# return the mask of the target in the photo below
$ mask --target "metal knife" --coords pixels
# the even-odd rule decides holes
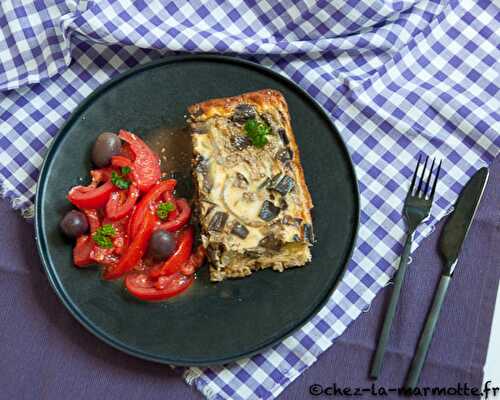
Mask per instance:
[[[476,172],[463,189],[455,205],[454,211],[447,221],[445,226],[441,234],[439,246],[444,265],[439,283],[423,330],[420,337],[416,352],[412,361],[405,385],[406,389],[412,389],[416,387],[423,367],[446,293],[457,263],[459,254],[463,243],[469,230],[485,188],[489,173],[488,168],[484,167]]]

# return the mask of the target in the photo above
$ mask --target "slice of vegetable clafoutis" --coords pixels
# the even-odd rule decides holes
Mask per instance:
[[[73,261],[78,268],[98,264],[104,268],[103,278],[109,280],[124,278],[125,286],[129,293],[142,300],[149,301],[163,300],[181,293],[193,283],[195,271],[205,262],[205,249],[200,245],[194,249],[194,229],[189,223],[191,216],[191,207],[186,199],[174,197],[176,181],[172,179],[162,180],[159,157],[137,136],[122,129],[118,135],[107,132],[101,134],[95,142],[92,151],[92,162],[98,169],[90,170],[91,182],[88,186],[75,186],[68,192],[67,199],[78,209],[69,211],[61,220],[60,227],[64,234],[76,240],[73,252]]]

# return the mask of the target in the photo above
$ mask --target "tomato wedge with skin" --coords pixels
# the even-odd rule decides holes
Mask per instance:
[[[177,240],[177,247],[173,255],[162,264],[151,269],[149,273],[150,277],[157,278],[163,275],[170,275],[180,271],[181,267],[189,260],[191,254],[194,237],[194,229],[190,226],[178,234],[180,235]]]
[[[94,209],[84,209],[83,212],[86,216],[89,223],[90,229],[91,234],[95,233],[97,229],[101,226],[101,224],[99,216],[98,211]]]
[[[178,231],[180,229],[189,222],[191,215],[191,209],[187,200],[182,198],[176,200],[175,205],[176,203],[176,215],[171,220],[169,214],[169,220],[164,223],[160,223],[156,229],[163,229],[172,232]]]
[[[91,256],[92,252],[94,248],[94,243],[90,235],[82,235],[77,238],[76,244],[73,250],[73,260],[74,264],[78,267],[84,267],[95,263]]]
[[[115,230],[115,234],[113,237],[113,250],[112,248],[114,254],[119,255],[123,254],[128,244],[127,228],[129,221],[129,217],[125,215],[125,217],[117,221],[113,221],[107,218],[102,221],[102,225],[111,224]]]
[[[132,168],[133,164],[132,160],[122,155],[117,155],[119,156],[113,156],[111,162],[112,166],[119,168],[126,167]]]
[[[203,245],[199,245],[190,257],[188,261],[180,268],[180,272],[184,275],[188,276],[193,274],[199,268],[200,268],[204,261],[206,256],[206,250]]]
[[[172,192],[175,188],[176,184],[176,180],[172,179],[168,179],[170,180],[160,181],[145,194],[137,205],[135,210],[132,215],[129,227],[129,237],[133,239],[136,235],[142,223],[145,214],[152,211],[152,207],[154,204],[163,193],[168,191]]]
[[[77,207],[81,209],[93,209],[100,208],[105,206],[115,186],[109,181],[96,188],[91,188],[83,186],[77,186],[72,188],[69,192],[67,197],[69,201]]]
[[[141,192],[146,192],[161,178],[160,161],[157,155],[140,139],[132,133],[121,129],[118,136],[129,145],[131,150],[135,157],[133,162],[132,173],[134,180],[136,181]]]
[[[104,273],[103,278],[108,280],[117,279],[127,272],[133,269],[140,261],[147,249],[149,240],[153,231],[155,220],[152,212],[147,212],[144,217],[142,224],[137,234],[130,243],[116,265],[109,267]]]
[[[167,191],[163,193],[163,198],[165,202],[169,202],[173,204],[175,206],[174,210],[170,211],[168,215],[167,221],[173,220],[177,217],[179,213],[178,208],[176,204],[176,200],[175,197],[171,191]]]
[[[133,182],[128,190],[121,190],[115,191],[110,195],[109,199],[106,204],[106,217],[113,221],[119,220],[129,214],[133,208],[139,196],[139,191],[138,186]]]
[[[157,301],[166,299],[177,295],[184,291],[194,282],[194,276],[185,276],[179,273],[169,276],[161,277],[157,280],[151,279],[147,274],[141,273],[130,273],[125,279],[125,286],[131,295],[141,300],[148,301]]]

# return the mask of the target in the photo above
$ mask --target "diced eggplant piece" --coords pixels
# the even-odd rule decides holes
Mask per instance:
[[[245,188],[247,187],[249,183],[247,179],[242,173],[238,172],[236,174],[236,178],[237,184],[235,185],[241,188]]]
[[[251,145],[251,141],[249,137],[248,136],[238,135],[234,135],[236,136],[232,136],[230,140],[232,145],[236,150],[241,151]]]
[[[285,163],[292,160],[293,158],[293,154],[290,148],[286,147],[286,148],[279,150],[276,154],[276,158],[280,161],[284,163]]]
[[[267,200],[265,200],[259,213],[259,217],[263,220],[266,221],[270,221],[277,217],[279,214],[281,210],[280,208],[274,205],[271,201]]]
[[[249,258],[256,259],[258,259],[261,255],[261,253],[257,251],[247,250],[244,253],[245,256]]]
[[[280,201],[280,206],[281,210],[285,211],[286,210],[288,209],[288,205],[287,201],[283,198],[281,198]]]
[[[287,134],[286,136],[286,132],[284,128],[279,128],[278,131],[278,133],[281,139],[285,146],[287,146],[289,144],[289,140]]]
[[[279,174],[274,175],[271,180],[269,184],[268,188],[272,188],[276,186],[280,181],[283,177],[283,174],[281,173],[277,173]]]
[[[313,229],[311,224],[306,223],[303,227],[304,229],[304,238],[308,243],[313,244],[314,244],[315,240]]]
[[[248,104],[240,104],[235,107],[234,112],[232,119],[235,122],[239,123],[243,123],[247,121],[248,119],[255,118],[257,115],[255,108],[252,105]]]
[[[260,246],[269,250],[272,250],[277,251],[281,249],[282,245],[282,241],[278,239],[273,235],[268,235],[259,241],[259,246]]]
[[[273,183],[270,189],[275,191],[279,193],[284,196],[294,189],[295,185],[295,183],[294,179],[287,175],[285,175],[281,177],[281,179],[277,182]]]
[[[208,229],[209,231],[222,232],[226,223],[228,218],[228,214],[226,212],[218,211],[213,216],[209,224]]]
[[[210,192],[213,186],[213,183],[208,173],[208,159],[207,159],[200,155],[198,155],[195,160],[195,170],[196,172],[201,174],[203,178],[203,190],[208,193]]]
[[[209,130],[207,124],[203,122],[199,122],[195,123],[192,123],[191,126],[191,132],[194,134],[198,134],[202,135],[203,134],[207,134]]]
[[[267,187],[271,184],[271,179],[268,177],[267,176],[264,180],[258,187],[259,190],[263,189]]]
[[[241,239],[245,239],[248,235],[249,234],[249,230],[242,224],[241,224],[238,222],[236,222],[233,226],[232,230],[231,231],[232,234],[241,238]]]

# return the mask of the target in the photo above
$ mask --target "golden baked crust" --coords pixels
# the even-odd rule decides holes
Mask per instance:
[[[301,266],[310,260],[310,246],[313,240],[311,216],[312,200],[306,184],[296,141],[292,131],[288,106],[282,94],[275,90],[266,89],[227,98],[213,99],[193,105],[188,108],[193,144],[194,165],[193,172],[198,195],[198,206],[202,231],[202,238],[208,250],[211,263],[210,272],[212,281],[226,278],[247,276],[254,270],[271,267],[279,271],[292,266]],[[248,139],[244,132],[244,121],[238,111],[243,110],[255,117],[243,116],[264,121],[270,128],[271,133],[268,137],[268,144],[260,148],[248,144],[238,145]],[[269,222],[258,219],[256,206],[263,202],[273,203],[271,207],[282,208]],[[230,226],[244,225],[248,237],[242,238],[232,233]],[[281,182],[285,176],[290,186],[273,192],[272,185]],[[214,230],[214,220],[224,225],[221,231]],[[244,181],[238,181],[234,176],[243,176]]]

